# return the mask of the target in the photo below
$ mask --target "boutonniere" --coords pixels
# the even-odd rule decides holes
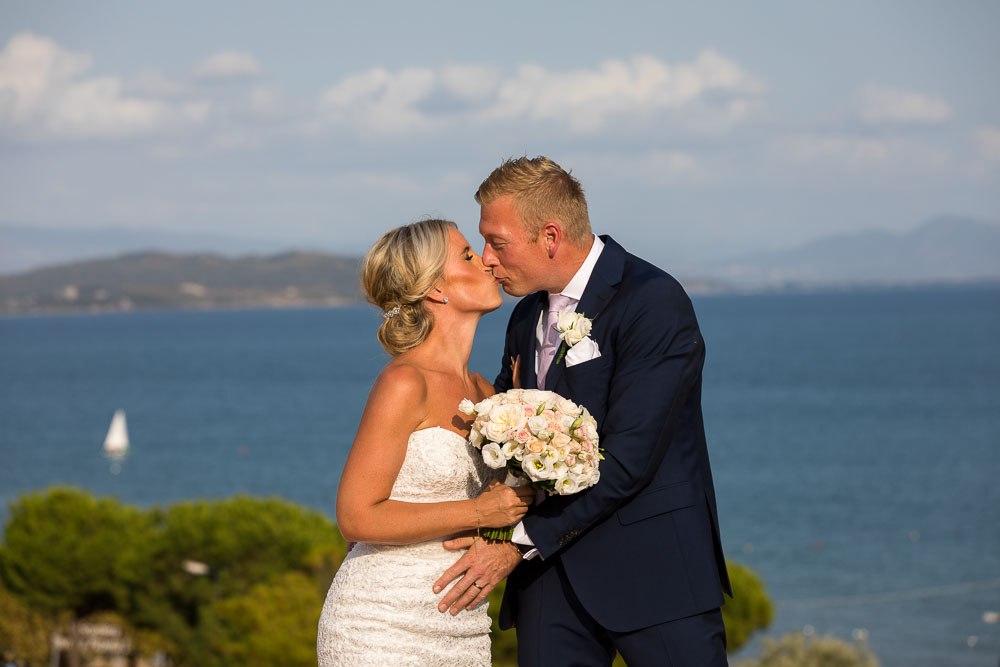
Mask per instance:
[[[567,310],[559,312],[555,329],[560,335],[562,342],[554,362],[557,366],[561,362],[568,350],[590,335],[595,318],[587,318],[584,313],[578,313],[574,311]]]

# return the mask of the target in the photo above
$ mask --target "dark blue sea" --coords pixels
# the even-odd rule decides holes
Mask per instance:
[[[694,300],[707,345],[704,408],[727,556],[760,572],[778,608],[768,637],[794,631],[864,637],[885,666],[996,666],[1000,657],[1000,624],[985,622],[984,611],[1000,611],[1000,289],[953,288],[904,291],[699,297]],[[338,478],[373,377],[387,359],[374,338],[379,315],[363,307],[346,309],[146,313],[0,318],[0,501],[53,484],[71,484],[142,506],[241,493],[278,496],[333,514]],[[497,369],[508,306],[483,320],[471,364],[490,379]],[[133,449],[116,475],[100,447],[116,408],[125,409]],[[756,655],[756,642],[734,657]]]

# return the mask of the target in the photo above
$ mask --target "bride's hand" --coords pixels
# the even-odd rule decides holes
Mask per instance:
[[[497,528],[504,527],[517,523],[525,516],[535,497],[535,490],[529,485],[514,488],[494,480],[480,495],[475,501],[478,512],[478,517],[481,527],[488,528]]]

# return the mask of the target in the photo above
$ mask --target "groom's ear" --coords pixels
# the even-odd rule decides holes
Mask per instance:
[[[544,244],[549,258],[553,260],[562,240],[562,230],[558,223],[554,221],[546,221],[543,225],[539,233],[541,240]]]

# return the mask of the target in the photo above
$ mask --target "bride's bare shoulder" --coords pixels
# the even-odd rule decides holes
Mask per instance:
[[[427,377],[421,369],[415,365],[394,360],[389,362],[375,380],[371,392],[368,396],[368,401],[379,400],[385,400],[394,401],[404,399],[411,404],[423,405],[427,398]]]
[[[474,372],[474,376],[480,395],[477,399],[481,400],[497,393],[492,384],[481,375]]]

